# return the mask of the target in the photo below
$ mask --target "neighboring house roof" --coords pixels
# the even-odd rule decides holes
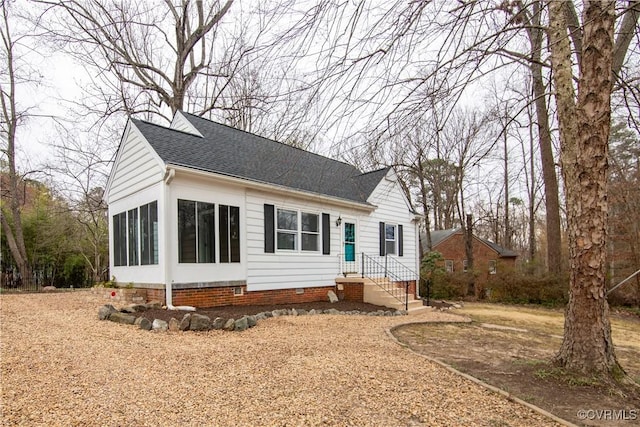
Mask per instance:
[[[140,131],[165,164],[185,167],[304,191],[362,203],[366,203],[372,192],[388,172],[389,168],[367,173],[363,173],[351,165],[284,144],[186,113],[181,113],[202,135],[203,137],[132,118],[134,124]]]
[[[431,240],[432,244],[431,248],[426,248],[427,250],[433,250],[438,245],[450,237],[458,233],[461,233],[461,228],[456,228],[452,229],[431,231]],[[482,242],[498,253],[499,256],[505,258],[518,257],[517,253],[509,249],[503,247],[486,239],[484,239],[474,235],[474,237]],[[426,247],[426,238],[422,232],[421,235],[421,241],[425,242],[425,247]]]

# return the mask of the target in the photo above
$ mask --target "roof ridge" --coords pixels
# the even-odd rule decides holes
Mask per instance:
[[[351,164],[341,160],[336,159],[320,154],[302,148],[287,144],[283,142],[270,138],[250,132],[246,130],[236,128],[227,124],[221,123],[217,121],[205,118],[185,111],[180,111],[185,114],[193,117],[197,119],[204,120],[208,122],[228,128],[234,131],[240,132],[272,142],[279,144],[283,146],[298,150],[311,155],[315,156],[348,166],[358,171],[362,175],[363,173],[355,166]]]
[[[389,171],[387,170],[391,169],[391,166],[387,166],[382,168],[366,172],[363,172],[358,175],[358,176],[362,176],[366,175],[380,172],[385,171]]]
[[[177,129],[167,126],[162,125],[145,120],[135,118],[131,118],[129,119],[133,122],[138,122],[156,127],[166,130],[177,132],[182,134],[191,136],[203,139],[203,136],[197,135],[196,134]]]

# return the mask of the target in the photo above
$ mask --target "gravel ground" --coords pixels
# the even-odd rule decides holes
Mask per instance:
[[[410,321],[452,321],[456,316],[439,312],[406,317],[333,316],[327,315],[272,318],[260,321],[256,327],[240,333],[213,331],[204,333],[180,332],[155,333],[97,319],[97,310],[104,302],[89,292],[81,291],[69,294],[0,295],[1,347],[1,425],[56,426],[288,426],[336,425],[343,426],[553,426],[549,419],[458,376],[396,344],[384,331],[391,326]]]

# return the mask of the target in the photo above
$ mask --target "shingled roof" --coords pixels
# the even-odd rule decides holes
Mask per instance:
[[[431,231],[431,236],[432,248],[424,248],[428,251],[436,247],[440,243],[456,233],[462,233],[461,228],[452,228],[454,229],[438,230]],[[490,247],[497,252],[500,257],[509,258],[518,256],[517,253],[509,249],[503,247],[489,240],[485,239],[479,237],[474,235],[476,238]],[[426,236],[422,233],[421,241],[426,243]]]
[[[363,173],[351,165],[284,144],[186,113],[181,114],[201,133],[202,137],[166,127],[135,119],[131,120],[164,162],[168,164],[274,185],[366,204],[371,193],[388,172],[389,168]]]

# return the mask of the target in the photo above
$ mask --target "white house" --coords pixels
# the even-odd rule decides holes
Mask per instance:
[[[405,273],[418,271],[417,220],[391,168],[365,173],[350,165],[179,111],[168,128],[132,118],[126,126],[104,195],[109,207],[110,270],[117,283],[145,290],[148,299],[159,299],[168,304],[207,307],[224,305],[265,304],[326,300],[328,290],[344,290],[335,284],[337,278],[365,273],[363,258],[376,265],[397,266]],[[415,272],[401,279],[415,282]]]

